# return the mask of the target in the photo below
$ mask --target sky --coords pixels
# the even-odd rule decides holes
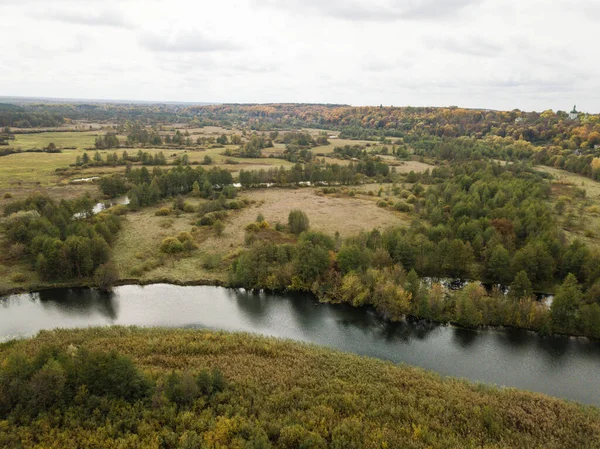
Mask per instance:
[[[600,112],[600,53],[599,48],[600,0],[204,0],[0,0],[2,31],[0,42],[0,96],[236,103],[294,102],[408,106],[451,106],[512,110],[570,110],[574,104],[584,112]]]

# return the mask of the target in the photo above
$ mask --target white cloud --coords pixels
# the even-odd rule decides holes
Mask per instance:
[[[124,17],[115,11],[106,10],[94,12],[86,11],[80,11],[52,10],[44,12],[37,12],[32,15],[36,18],[52,20],[69,24],[87,26],[130,27],[132,26]]]
[[[182,31],[177,31],[169,36],[163,33],[151,32],[146,32],[140,38],[140,44],[148,50],[159,52],[174,53],[205,53],[217,51],[228,51],[241,49],[241,46],[230,41],[216,39],[208,37],[205,33],[198,30]]]
[[[575,103],[584,110],[600,112],[600,61],[596,55],[596,30],[600,15],[597,0],[518,1],[488,0],[226,0],[211,3],[188,0],[87,0],[53,0],[52,4],[38,0],[0,0],[3,34],[11,38],[0,40],[0,95],[191,101],[243,102],[311,102],[359,104],[430,105],[454,105],[503,109],[567,109]]]
[[[441,19],[455,16],[465,9],[478,4],[481,0],[360,0],[332,0],[328,1],[314,0],[253,0],[254,5],[271,9],[291,12],[295,14],[308,12],[340,19],[352,21],[366,21],[387,22],[405,19],[412,20]]]

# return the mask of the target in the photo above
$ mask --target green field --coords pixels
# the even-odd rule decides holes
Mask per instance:
[[[98,401],[83,394],[53,413],[41,414],[36,421],[16,422],[0,421],[0,445],[7,447],[43,447],[62,448],[105,447],[156,448],[162,447],[243,448],[313,448],[317,449],[390,448],[581,448],[592,449],[600,447],[600,414],[598,409],[565,402],[539,394],[485,386],[442,376],[421,369],[334,351],[315,346],[253,335],[209,331],[110,327],[81,330],[44,331],[37,338],[0,345],[0,360],[16,353],[32,356],[45,347],[56,347],[71,353],[85,349],[104,352],[114,350],[131,357],[136,366],[152,377],[159,389],[159,380],[174,372],[196,375],[202,370],[221,370],[226,385],[220,393],[199,397],[187,405],[174,405],[153,392],[147,400],[134,403],[111,400]]]
[[[85,150],[65,150],[60,153],[41,153],[27,152],[11,154],[0,158],[0,189],[12,189],[24,184],[30,184],[46,186],[68,183],[70,179],[92,176],[98,174],[104,174],[117,171],[124,171],[125,166],[109,167],[90,167],[83,169],[71,167],[73,172],[67,174],[57,173],[56,169],[69,168],[70,165],[75,163],[77,157],[84,154]],[[103,150],[98,152],[105,158],[107,153],[117,152],[120,156],[123,149]],[[156,154],[161,150],[149,149],[144,149],[151,154]],[[162,150],[170,161],[177,156],[172,156],[166,151]],[[88,152],[88,156],[92,158],[95,152]]]
[[[15,134],[15,140],[10,142],[11,146],[15,148],[19,148],[23,150],[34,149],[40,149],[45,147],[52,142],[59,148],[72,147],[79,149],[94,147],[95,140],[98,135],[104,134],[103,132],[95,131],[87,131],[85,132],[47,132],[27,134]]]

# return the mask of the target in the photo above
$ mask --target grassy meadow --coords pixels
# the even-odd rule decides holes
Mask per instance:
[[[74,148],[81,149],[94,147],[95,139],[99,135],[104,133],[96,130],[97,131],[71,132],[47,132],[23,134],[15,134],[15,139],[10,142],[11,146],[17,149],[27,150],[32,149],[40,149],[48,146],[48,144],[53,143],[59,148]]]
[[[338,232],[343,238],[355,235],[362,231],[369,231],[376,227],[381,230],[394,226],[409,226],[410,215],[377,206],[378,197],[363,193],[352,197],[347,195],[321,195],[320,189],[306,188],[293,190],[272,188],[243,191],[239,197],[248,200],[249,205],[242,209],[230,212],[224,221],[225,227],[222,235],[218,235],[209,227],[196,226],[197,213],[183,213],[179,215],[155,216],[156,211],[163,207],[168,207],[170,202],[128,214],[114,248],[113,259],[117,265],[122,279],[135,279],[145,283],[155,280],[167,280],[173,282],[226,282],[228,268],[233,258],[244,247],[246,233],[244,228],[261,214],[272,227],[278,222],[285,225],[290,209],[301,208],[309,216],[311,228],[333,236]],[[164,238],[176,235],[180,232],[191,232],[198,249],[185,257],[167,257],[160,252],[160,244]],[[195,207],[205,201],[187,197],[187,202]],[[274,233],[267,237],[280,240],[294,238]],[[380,185],[369,185],[371,191],[377,191]]]
[[[589,178],[562,170],[544,166],[537,166],[538,170],[545,171],[553,176],[551,201],[554,207],[555,217],[562,226],[569,239],[579,239],[594,248],[600,249],[600,183]],[[585,196],[582,196],[581,191],[585,191]]]

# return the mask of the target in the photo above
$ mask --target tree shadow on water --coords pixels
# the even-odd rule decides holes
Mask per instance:
[[[414,340],[424,340],[428,338],[430,334],[440,327],[438,324],[424,321],[409,321],[397,322],[383,321],[378,333],[381,338],[388,342],[400,341],[405,343]]]
[[[478,332],[475,330],[463,328],[455,327],[453,329],[453,338],[455,342],[463,348],[467,348],[472,346],[478,338]]]
[[[108,318],[114,321],[117,319],[119,311],[118,302],[114,292],[104,292],[97,289],[85,288],[75,288],[71,289],[64,289],[46,290],[39,292],[39,299],[42,306],[60,311],[60,313],[71,316],[78,316],[91,317],[95,315],[100,315]]]
[[[227,295],[233,300],[237,306],[239,311],[254,325],[263,325],[267,320],[270,313],[272,298],[268,295],[261,291],[241,289],[227,289]]]
[[[371,311],[361,310],[353,316],[342,320],[338,320],[339,324],[346,327],[353,327],[361,330],[366,334],[371,334],[377,339],[383,340],[387,342],[401,342],[406,343],[412,340],[425,340],[434,331],[441,327],[437,324],[424,321],[411,321],[393,322],[378,316]]]

